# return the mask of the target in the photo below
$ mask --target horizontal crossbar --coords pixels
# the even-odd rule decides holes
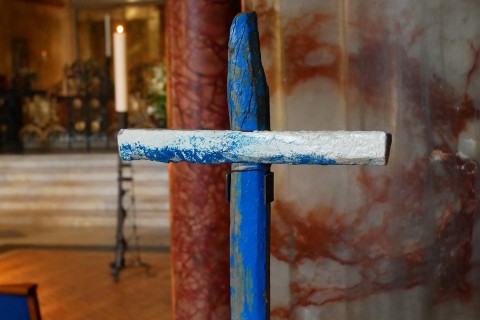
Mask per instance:
[[[387,164],[390,141],[390,135],[377,131],[326,131],[310,132],[306,131],[290,132],[260,131],[251,132],[231,131],[205,130],[192,131],[186,130],[133,129],[119,131],[118,138],[120,155],[123,160],[134,160],[145,159],[161,162],[187,162],[205,164],[232,163],[294,164],[329,165],[383,165]]]

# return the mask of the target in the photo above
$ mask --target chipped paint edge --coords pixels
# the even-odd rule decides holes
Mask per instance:
[[[169,130],[128,129],[119,131],[118,140],[120,156],[124,160],[137,160],[144,159],[161,162],[189,162],[205,164],[232,163],[292,164],[331,165],[386,165],[388,157],[391,138],[389,134],[378,131],[284,131],[280,132],[260,131],[247,132],[235,131],[201,130],[196,131],[188,130]]]

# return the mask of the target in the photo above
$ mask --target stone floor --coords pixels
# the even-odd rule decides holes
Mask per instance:
[[[151,266],[148,272],[136,264],[136,255],[133,249],[126,255],[128,267],[122,271],[119,283],[115,283],[111,277],[109,264],[113,259],[114,230],[110,228],[62,228],[0,227],[0,284],[31,282],[38,284],[38,295],[43,319],[171,319],[170,269],[169,239],[168,228],[143,228],[138,230],[140,245],[140,259]]]

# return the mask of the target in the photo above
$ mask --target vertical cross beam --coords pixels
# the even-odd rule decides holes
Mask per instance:
[[[270,206],[272,190],[267,189],[274,185],[268,183],[272,176],[269,164],[245,163],[232,165],[230,192],[230,261],[231,319],[269,319],[269,292],[270,218]],[[230,33],[229,48],[228,87],[228,100],[231,130],[250,131],[270,130],[269,115],[269,94],[264,72],[261,62],[256,14],[252,12],[239,15],[233,21]]]

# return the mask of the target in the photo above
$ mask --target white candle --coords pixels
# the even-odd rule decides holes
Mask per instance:
[[[127,112],[128,97],[127,78],[127,70],[126,47],[126,34],[122,25],[117,26],[116,31],[113,36],[114,58],[114,68],[115,90],[115,110],[118,112]]]
[[[107,14],[104,16],[105,36],[105,54],[107,58],[111,57],[111,19],[109,14]]]

